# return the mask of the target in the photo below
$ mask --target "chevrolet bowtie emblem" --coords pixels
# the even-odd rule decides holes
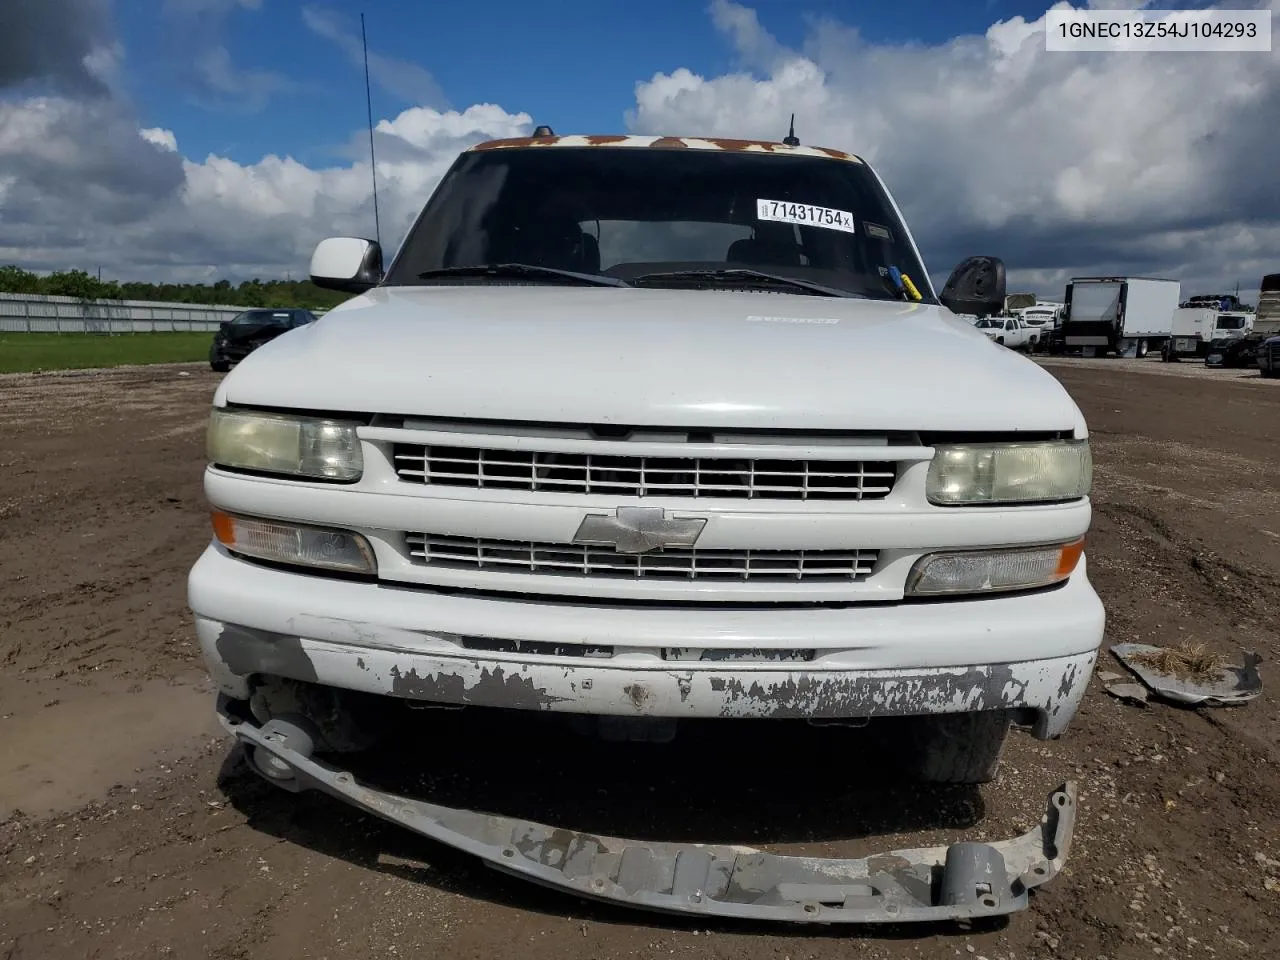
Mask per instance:
[[[706,525],[706,519],[677,519],[667,517],[663,509],[658,507],[618,507],[614,514],[587,514],[572,540],[575,544],[613,547],[618,553],[640,554],[672,547],[692,547]]]

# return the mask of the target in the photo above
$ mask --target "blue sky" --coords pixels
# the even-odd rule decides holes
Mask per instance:
[[[683,66],[706,77],[725,73],[741,66],[732,46],[716,29],[701,0],[562,0],[538,5],[521,0],[446,3],[411,0],[263,0],[257,9],[217,0],[173,0],[168,15],[156,16],[156,0],[118,0],[119,35],[130,52],[126,81],[145,125],[172,129],[187,156],[201,158],[210,152],[248,163],[267,153],[289,154],[309,164],[324,165],[339,159],[352,131],[365,123],[362,67],[343,56],[337,45],[304,26],[303,10],[307,5],[337,17],[357,40],[360,12],[365,12],[371,52],[423,67],[434,77],[447,103],[459,109],[484,101],[529,114],[562,130],[619,132],[637,82]],[[800,48],[814,20],[829,19],[857,28],[869,42],[880,44],[941,43],[959,34],[981,34],[997,19],[1041,16],[1047,4],[1020,0],[758,0],[751,4],[762,26],[786,46]],[[196,67],[202,51],[220,40],[247,86],[256,74],[277,75],[280,82],[259,81],[269,97],[213,97]],[[374,117],[392,116],[416,103],[383,87],[373,89]],[[220,18],[190,16],[195,8],[226,10]]]

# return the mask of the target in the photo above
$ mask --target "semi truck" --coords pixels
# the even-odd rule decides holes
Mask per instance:
[[[1172,326],[1172,336],[1162,344],[1160,351],[1161,360],[1165,362],[1175,362],[1183,357],[1205,357],[1215,343],[1224,343],[1245,337],[1252,331],[1254,314],[1244,311],[1227,312],[1204,306],[1183,306],[1174,311]]]
[[[1180,303],[1180,283],[1175,280],[1159,278],[1124,277],[1081,277],[1072,279],[1066,286],[1062,334],[1067,350],[1079,349],[1084,356],[1104,356],[1145,357],[1151,349],[1159,350],[1172,335],[1174,312]]]
[[[1205,358],[1206,366],[1216,367],[1245,368],[1257,365],[1265,377],[1275,377],[1276,365],[1272,361],[1272,354],[1276,354],[1275,359],[1280,360],[1280,351],[1272,341],[1280,335],[1280,272],[1263,276],[1260,288],[1260,295],[1251,330],[1244,337],[1228,338],[1217,338],[1212,342]],[[1265,361],[1262,355],[1265,351]]]

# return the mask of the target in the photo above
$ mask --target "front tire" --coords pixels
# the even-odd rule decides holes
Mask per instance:
[[[230,372],[230,364],[224,360],[210,360],[210,367],[213,372],[222,373]]]
[[[915,779],[931,783],[964,784],[980,784],[990,782],[995,778],[1011,726],[1010,716],[1004,711],[976,712],[913,717],[906,720],[908,741],[910,772]]]

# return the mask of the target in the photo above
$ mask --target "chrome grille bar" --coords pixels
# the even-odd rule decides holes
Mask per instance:
[[[639,579],[741,581],[768,583],[795,582],[858,582],[872,575],[878,556],[877,550],[769,550],[689,549],[666,550],[649,554],[621,554],[607,547],[447,536],[412,532],[405,535],[410,561],[419,566],[504,573]]]
[[[394,468],[401,481],[442,486],[622,496],[783,500],[877,500],[888,496],[897,476],[897,463],[890,461],[680,457],[658,457],[512,450],[399,443],[393,445]]]

